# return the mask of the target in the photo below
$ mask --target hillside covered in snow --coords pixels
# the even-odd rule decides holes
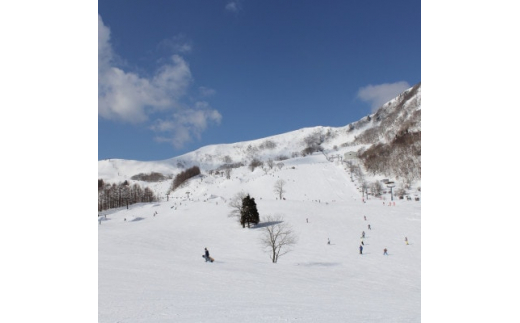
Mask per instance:
[[[319,127],[303,129],[253,141],[204,147],[190,153],[162,161],[147,162],[120,160],[99,160],[99,179],[115,188],[113,199],[122,199],[117,185],[126,181],[131,185],[138,183],[154,192],[158,200],[132,204],[100,211],[98,218],[98,322],[418,322],[421,317],[421,207],[420,174],[408,177],[368,171],[361,155],[377,145],[385,149],[404,136],[420,136],[420,84],[383,106],[373,115],[341,128]],[[275,263],[271,262],[268,249],[260,242],[267,228],[277,224],[265,220],[270,216],[281,216],[283,223],[291,226],[298,242]],[[248,194],[255,199],[260,216],[260,224],[244,229],[232,214],[231,202],[240,193]],[[171,191],[172,178],[192,166],[198,166],[202,172]],[[165,178],[146,180],[137,174],[161,173]],[[215,262],[205,262],[201,256],[207,247]],[[281,180],[285,182],[282,198],[274,186]],[[412,167],[418,151],[410,149]],[[380,183],[381,191],[373,191],[375,183]],[[250,166],[254,160],[262,162],[255,167]]]
[[[141,161],[114,159],[98,161],[98,178],[111,183],[122,182],[140,174],[160,173],[166,177],[172,178],[187,168],[194,166],[199,166],[202,172],[248,166],[254,158],[266,163],[269,159],[280,161],[319,152],[330,158],[344,159],[345,155],[358,157],[362,168],[374,175],[393,176],[409,182],[420,179],[421,162],[420,158],[421,118],[421,88],[419,83],[385,104],[374,113],[360,120],[339,128],[320,126],[302,129],[261,139],[230,144],[211,145],[183,155],[160,161]]]

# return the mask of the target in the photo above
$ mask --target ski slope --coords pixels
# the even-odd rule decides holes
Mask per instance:
[[[98,322],[105,322],[343,322],[421,322],[421,201],[395,200],[389,207],[390,194],[385,194],[383,199],[371,198],[364,203],[356,186],[341,163],[327,161],[323,155],[316,155],[285,160],[283,169],[274,168],[266,173],[258,167],[253,173],[246,167],[234,169],[230,179],[208,175],[195,178],[171,194],[168,201],[134,205],[101,213],[106,215],[98,226]],[[282,215],[298,234],[298,243],[274,265],[259,241],[263,223],[257,228],[243,228],[230,216],[229,200],[241,190],[255,198],[261,219],[268,215]],[[286,181],[284,200],[279,200],[273,189],[278,178]],[[201,257],[206,246],[215,263],[207,263]],[[365,235],[363,255],[358,254],[363,230]],[[167,190],[169,181],[157,184],[157,190]],[[383,248],[388,248],[388,256],[383,255]]]

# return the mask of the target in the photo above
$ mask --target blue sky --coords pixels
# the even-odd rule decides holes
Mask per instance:
[[[253,0],[137,1],[105,0],[98,3],[98,159],[115,158],[142,160],[159,160],[171,158],[207,145],[251,140],[313,126],[341,127],[360,119],[405,89],[421,82],[421,1],[315,1]]]

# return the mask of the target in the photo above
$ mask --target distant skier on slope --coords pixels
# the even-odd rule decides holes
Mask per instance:
[[[206,247],[205,249],[205,254],[202,256],[204,257],[206,262],[211,261],[209,262],[213,262],[215,260],[211,257],[210,257],[209,252]]]
[[[361,238],[365,238],[365,233],[363,230]]]
[[[363,248],[363,247],[361,244],[359,247],[359,253],[362,254]]]
[[[388,255],[386,247],[384,250],[384,254],[382,255]]]

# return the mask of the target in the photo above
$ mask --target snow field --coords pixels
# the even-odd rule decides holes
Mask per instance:
[[[107,211],[107,219],[99,226],[99,322],[420,322],[421,266],[420,201],[395,201],[396,206],[387,206],[389,200],[370,199],[365,203],[342,167],[319,156],[283,161],[286,165],[282,170],[265,173],[259,169],[252,172],[244,167],[233,171],[230,181],[223,177],[195,179],[186,186],[171,194],[168,202],[134,205],[129,208]],[[261,228],[242,229],[234,218],[227,217],[231,209],[226,202],[241,189],[255,198],[261,218],[268,215],[283,215],[300,239],[291,252],[280,257],[275,265],[260,244]],[[278,178],[286,181],[286,200],[278,200],[272,188]],[[216,262],[207,264],[202,257],[205,246]],[[358,255],[362,230],[366,235],[363,255]],[[388,248],[389,256],[383,256],[383,248]],[[186,200],[186,191],[190,191],[190,201]],[[407,236],[410,244],[404,244]]]

